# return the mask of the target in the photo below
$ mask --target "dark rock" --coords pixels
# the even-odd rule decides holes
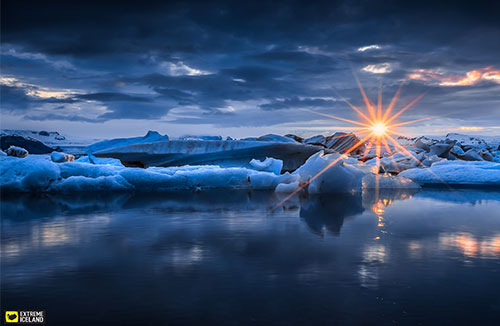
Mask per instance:
[[[42,136],[49,136],[50,135],[49,132],[45,131],[40,131],[38,134]]]
[[[29,153],[34,154],[48,154],[53,152],[55,150],[52,148],[47,146],[41,142],[37,140],[30,138],[25,138],[17,135],[15,136],[0,136],[0,145],[1,149],[5,151],[7,149],[11,146],[15,146],[20,147],[26,149]]]

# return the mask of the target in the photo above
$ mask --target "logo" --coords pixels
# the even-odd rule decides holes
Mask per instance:
[[[45,324],[45,311],[43,310],[37,311],[39,310],[26,310],[24,311],[5,311],[5,323],[14,324]]]
[[[17,323],[19,320],[19,315],[17,311],[6,311],[5,314],[5,319],[6,323]]]

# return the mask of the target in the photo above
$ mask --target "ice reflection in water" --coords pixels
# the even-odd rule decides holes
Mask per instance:
[[[500,205],[498,193],[473,190],[451,192],[433,190],[417,192],[366,192],[362,194],[335,194],[294,198],[284,209],[270,210],[281,198],[269,192],[221,191],[196,193],[128,194],[15,195],[2,197],[1,275],[3,300],[7,305],[41,307],[51,312],[51,324],[77,324],[68,319],[84,310],[96,312],[81,316],[81,324],[127,324],[145,322],[140,316],[146,316],[151,324],[175,323],[258,324],[266,323],[323,324],[335,320],[338,324],[389,323],[418,324],[473,323],[474,316],[479,316],[487,324],[492,324],[500,313],[500,300],[497,295],[500,290],[500,220],[497,215]],[[119,312],[120,318],[108,314],[109,309]]]

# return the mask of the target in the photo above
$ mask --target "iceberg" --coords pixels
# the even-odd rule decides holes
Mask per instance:
[[[266,189],[273,190],[280,182],[289,183],[294,181],[294,177],[288,173],[277,175],[273,172],[259,171],[240,167],[224,168],[217,166],[187,166],[162,168],[154,167],[146,169],[138,168],[129,168],[106,164],[98,165],[80,162],[53,163],[49,157],[30,155],[25,158],[7,157],[0,157],[0,191],[5,192],[64,192],[87,191],[136,190],[173,190],[177,189],[194,190],[221,188],[229,188],[262,190]],[[272,160],[270,166],[277,163]]]
[[[10,146],[6,151],[6,155],[14,157],[24,158],[25,157],[29,154],[27,150],[21,147],[14,146]]]
[[[216,141],[208,140],[204,141],[188,140],[173,140],[171,141],[159,141],[151,143],[142,143],[95,151],[93,155],[100,158],[112,158],[119,159],[124,166],[141,167],[149,167],[156,166],[161,167],[191,165],[217,165],[223,167],[241,167],[252,168],[249,162],[253,159],[264,160],[269,156],[283,161],[282,171],[293,171],[303,164],[313,154],[325,148],[297,143],[291,143],[260,141],[230,140],[222,140]]]
[[[50,156],[52,161],[58,163],[74,161],[75,159],[74,155],[68,154],[61,152],[54,152],[56,151],[52,152]]]
[[[254,170],[271,172],[277,175],[279,175],[281,172],[283,164],[283,161],[272,158],[266,157],[266,159],[262,162],[258,160],[252,159],[250,162],[250,164]]]
[[[444,184],[460,186],[489,186],[500,187],[500,163],[489,162],[485,161],[450,161],[444,160],[433,164],[430,168],[418,168],[406,170],[398,175],[410,179],[421,185],[437,185]]]
[[[146,135],[142,137],[124,138],[119,138],[108,140],[102,141],[91,145],[86,148],[86,153],[91,154],[97,151],[130,145],[134,144],[149,143],[159,141],[168,141],[169,139],[168,135],[161,136],[158,132],[154,131],[149,131]]]
[[[283,193],[291,193],[299,189],[299,185],[308,184],[304,188],[310,194],[347,192],[349,193],[361,191],[362,187],[362,179],[366,174],[354,166],[345,163],[342,158],[345,158],[339,154],[331,154],[325,155],[322,151],[312,156],[299,168],[291,175],[297,177],[291,182],[285,182],[287,185],[281,184],[276,187],[275,191]]]
[[[288,137],[278,135],[274,134],[266,134],[268,135],[261,136],[255,139],[258,141],[268,141],[275,142],[292,143],[296,143],[296,141],[295,140]]]

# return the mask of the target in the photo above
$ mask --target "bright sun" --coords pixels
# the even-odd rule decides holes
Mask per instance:
[[[376,123],[371,126],[371,127],[373,134],[378,137],[384,136],[387,130],[387,126],[383,123]]]

